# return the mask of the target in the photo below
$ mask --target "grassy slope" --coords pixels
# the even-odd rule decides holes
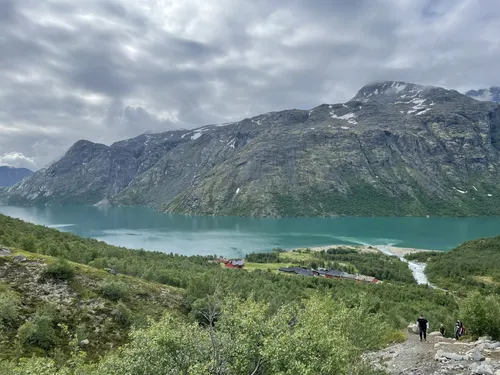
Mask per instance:
[[[175,311],[179,309],[182,302],[182,290],[123,275],[113,275],[103,270],[76,263],[70,263],[76,274],[68,281],[42,281],[41,274],[48,265],[57,261],[52,257],[15,249],[12,255],[0,257],[0,292],[11,293],[19,298],[19,318],[2,331],[4,338],[0,343],[0,357],[9,357],[21,354],[26,355],[30,353],[32,348],[24,348],[22,353],[12,352],[19,350],[10,345],[16,341],[17,328],[30,319],[38,312],[49,305],[55,306],[57,323],[66,324],[71,332],[79,334],[80,338],[90,340],[86,350],[91,357],[101,354],[107,349],[121,345],[127,340],[129,330],[132,325],[141,326],[146,325],[148,317],[159,317],[165,309]],[[101,288],[110,282],[122,285],[122,297],[117,299],[104,296]],[[130,315],[123,317],[117,311],[118,304],[123,304]],[[64,336],[60,329],[56,328],[58,347],[63,344]],[[22,263],[13,259],[17,255],[23,255],[28,259]]]

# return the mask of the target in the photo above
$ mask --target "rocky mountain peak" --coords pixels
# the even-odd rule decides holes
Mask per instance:
[[[474,90],[470,90],[465,93],[465,95],[466,95],[473,98],[474,99],[482,101],[491,101],[500,103],[500,87],[496,86],[492,86],[492,87],[484,89]]]
[[[369,83],[360,89],[352,100],[366,102],[370,100],[394,98],[403,96],[404,95],[416,96],[425,90],[425,86],[405,82],[399,81],[381,81]]]
[[[450,90],[440,87],[426,86],[399,81],[385,81],[381,82],[376,82],[368,84],[361,88],[356,95],[351,101],[387,105],[387,104],[404,105],[409,105],[414,106],[416,111],[423,109],[424,104],[428,106],[436,103],[459,102],[469,101],[469,98],[455,90]]]

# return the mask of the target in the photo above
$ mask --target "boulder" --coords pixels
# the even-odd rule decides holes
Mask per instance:
[[[118,272],[113,269],[109,268],[104,268],[104,270],[111,274],[116,275]]]
[[[493,342],[491,343],[487,343],[485,346],[489,349],[495,349],[500,348],[500,342]]]
[[[483,337],[479,337],[478,341],[484,342],[487,341],[492,341],[492,337],[490,336],[481,336]]]
[[[468,360],[473,361],[479,362],[480,361],[484,361],[485,359],[484,355],[482,355],[480,351],[476,349],[471,349],[473,350],[468,351],[465,356]]]
[[[8,256],[12,254],[12,252],[9,248],[1,247],[0,248],[0,256]]]
[[[21,255],[16,255],[13,259],[14,261],[19,262],[23,262],[27,261],[27,258],[25,256]]]
[[[441,333],[439,331],[435,331],[428,334],[430,336],[441,336]]]
[[[474,375],[495,375],[495,373],[492,367],[486,363],[480,364],[476,362],[472,365],[471,370],[471,374]]]
[[[466,357],[462,355],[454,353],[449,352],[445,352],[441,350],[438,350],[435,355],[435,359],[436,361],[453,360],[458,361],[467,359],[466,358]]]
[[[419,332],[418,325],[416,323],[412,323],[407,326],[407,329],[410,334],[411,333],[418,334]]]

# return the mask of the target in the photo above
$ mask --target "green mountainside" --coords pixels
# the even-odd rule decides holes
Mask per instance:
[[[472,288],[500,295],[500,236],[482,239],[465,242],[449,252],[441,252],[419,253],[412,254],[407,258],[423,261],[427,263],[426,272],[431,281],[440,285],[457,290],[465,289],[466,291]]]
[[[229,124],[205,126],[197,129],[144,135],[107,146],[82,140],[74,144],[63,158],[9,189],[2,200],[8,204],[104,204],[149,206],[161,211],[190,214],[264,216],[402,215],[500,215],[500,104],[477,101],[454,90],[390,81],[366,85],[349,102],[329,105],[324,104],[309,110],[289,110],[268,113]]]
[[[257,374],[263,375],[285,373],[381,375],[380,371],[365,365],[361,359],[362,353],[405,339],[400,330],[424,311],[434,329],[443,322],[450,333],[458,315],[472,334],[500,337],[498,289],[478,288],[467,283],[446,291],[419,285],[408,278],[409,272],[406,263],[382,254],[360,254],[350,249],[338,249],[314,254],[308,251],[249,255],[249,262],[285,262],[292,265],[336,265],[368,273],[378,272],[383,283],[359,283],[349,280],[283,275],[262,263],[251,270],[226,269],[209,257],[190,257],[122,248],[0,215],[0,374],[84,375]],[[498,238],[471,241],[444,255],[427,254],[431,264],[448,273],[437,261],[451,262],[457,254],[474,267],[463,269],[461,276],[497,277],[500,270],[500,263],[492,261],[485,272],[478,273],[477,266],[484,263],[486,258],[480,254],[483,249],[491,256],[499,256]]]

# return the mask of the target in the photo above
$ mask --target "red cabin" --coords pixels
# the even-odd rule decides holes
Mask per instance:
[[[231,268],[243,268],[244,266],[244,260],[240,259],[236,260],[226,260],[222,263],[224,263],[226,267]]]

